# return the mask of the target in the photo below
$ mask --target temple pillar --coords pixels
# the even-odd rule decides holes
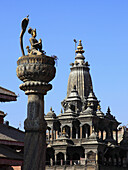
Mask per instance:
[[[44,119],[44,95],[46,95],[48,91],[52,89],[52,85],[48,83],[54,78],[55,74],[55,68],[54,66],[55,62],[53,58],[42,54],[43,55],[29,55],[20,57],[17,62],[17,77],[24,82],[20,85],[20,89],[23,90],[28,97],[27,110],[27,117],[25,121],[24,122],[25,135],[24,142],[24,161],[23,170],[43,170],[45,169],[46,145],[46,122]],[[45,62],[44,64],[44,59],[48,59]]]
[[[85,151],[85,166],[87,163],[87,153]]]
[[[55,166],[57,163],[57,156],[55,152]]]
[[[82,126],[80,126],[80,137],[82,140]]]
[[[96,152],[96,164],[98,164],[98,152]]]
[[[54,159],[50,158],[50,165],[53,166],[53,160]]]
[[[70,128],[70,139],[72,139],[72,125]]]
[[[54,138],[53,127],[51,130],[51,140],[55,139]]]
[[[90,136],[92,133],[92,124],[90,127]]]
[[[56,130],[54,130],[54,141],[56,138]]]
[[[61,158],[61,167],[63,164],[63,160]]]
[[[61,124],[61,126],[61,137],[62,135],[63,129]]]
[[[70,155],[70,164],[72,167],[72,155]]]
[[[66,152],[64,155],[65,166],[66,165],[67,157]]]
[[[41,170],[42,169],[43,169],[45,165],[43,161],[45,161],[46,143],[46,123],[44,119],[44,114],[41,113],[44,113],[44,95],[42,94],[30,94],[32,93],[28,94],[28,101],[27,114],[27,118],[24,123],[25,132],[24,147],[24,170],[28,170],[31,169],[33,167],[34,170],[37,169]],[[41,155],[42,159],[40,160],[39,158]],[[35,152],[34,147],[35,149],[36,147],[36,155]],[[31,168],[30,167],[31,165]]]
[[[58,129],[56,132],[56,139],[58,139]]]

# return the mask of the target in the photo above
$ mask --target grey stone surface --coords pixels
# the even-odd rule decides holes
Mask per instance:
[[[57,116],[54,116],[54,114],[51,110],[45,117],[47,124],[47,143],[48,145],[46,155],[46,169],[49,170],[51,169],[56,170],[63,169],[70,170],[99,170],[103,170],[108,169],[112,170],[117,168],[118,169],[125,170],[128,165],[128,135],[125,134],[121,143],[118,142],[118,125],[120,124],[116,119],[111,113],[110,109],[109,107],[106,114],[101,111],[100,102],[95,95],[92,86],[91,77],[89,71],[89,67],[88,62],[84,61],[85,57],[83,55],[84,51],[82,45],[80,40],[76,52],[77,54],[75,58],[75,62],[71,64],[71,71],[69,77],[68,85],[67,90],[67,96],[62,102],[63,111]]]
[[[46,95],[48,91],[52,89],[52,85],[48,83],[55,77],[56,70],[54,66],[55,63],[54,58],[44,55],[46,54],[38,55],[32,55],[28,54],[30,55],[20,57],[17,62],[17,75],[19,79],[23,81],[23,84],[20,85],[20,89],[24,91],[26,95],[28,95],[27,113],[27,117],[25,121],[24,122],[25,133],[24,148],[24,164],[23,169],[26,170],[44,170],[45,168],[46,146],[46,122],[44,118],[44,95]]]

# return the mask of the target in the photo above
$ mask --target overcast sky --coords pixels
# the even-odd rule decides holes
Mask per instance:
[[[60,113],[61,107],[61,101],[66,97],[68,77],[70,72],[70,63],[74,62],[75,54],[75,46],[73,41],[74,37],[77,40],[81,39],[85,51],[84,55],[90,66],[90,71],[93,83],[94,93],[101,102],[101,107],[103,112],[106,113],[108,105],[110,106],[112,113],[122,125],[126,125],[128,122],[128,50],[128,0],[50,0],[28,0],[7,0],[3,1],[1,0],[0,7],[0,34],[1,32],[0,41],[0,86],[13,91],[18,95],[17,102],[3,103],[0,104],[0,110],[1,110],[8,114],[5,119],[11,123],[9,124],[17,128],[21,122],[21,129],[23,129],[23,122],[27,115],[27,96],[19,88],[19,86],[22,82],[17,78],[16,74],[17,60],[22,55],[20,47],[19,37],[21,30],[21,22],[29,13],[29,27],[36,28],[37,30],[37,39],[41,38],[43,42],[43,48],[46,52],[47,55],[57,55],[58,59],[56,68],[57,70],[55,79],[52,81],[53,89],[49,91],[45,99],[45,113],[47,113],[51,106],[57,115]],[[26,32],[24,38],[24,47],[30,45],[29,42],[30,35]]]

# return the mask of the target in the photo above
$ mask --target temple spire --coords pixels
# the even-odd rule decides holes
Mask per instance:
[[[85,52],[83,49],[83,47],[80,39],[79,41],[79,45],[78,43],[77,50],[74,52],[78,53],[82,53],[81,54]]]
[[[84,52],[83,47],[80,39],[79,41],[79,45],[78,43],[77,50],[75,52],[77,53],[75,59],[75,64],[76,62],[79,63],[83,63],[85,58],[83,55],[83,54],[85,51]]]

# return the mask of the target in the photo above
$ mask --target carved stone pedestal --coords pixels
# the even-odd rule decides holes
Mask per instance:
[[[47,91],[52,89],[52,85],[47,83],[54,78],[56,70],[54,66],[55,63],[53,58],[45,55],[35,55],[29,56],[31,55],[27,56],[23,56],[18,59],[17,64],[17,74],[18,78],[24,82],[24,83],[20,85],[20,89],[24,91],[26,95],[28,95],[27,113],[27,117],[25,121],[24,122],[25,133],[24,148],[24,164],[23,169],[26,170],[45,170],[45,166],[46,146],[46,123],[44,119],[44,95],[46,95]]]

